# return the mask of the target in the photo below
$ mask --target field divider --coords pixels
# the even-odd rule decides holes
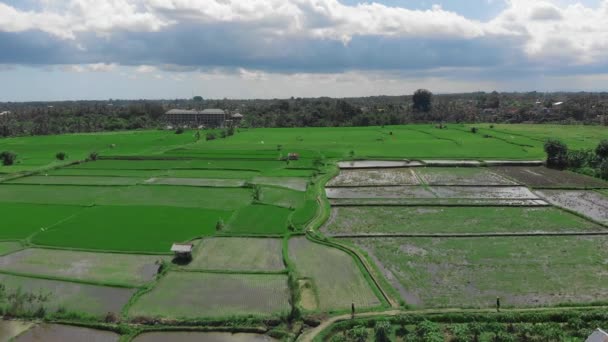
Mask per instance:
[[[582,232],[528,232],[512,233],[508,232],[504,233],[381,233],[359,234],[340,234],[330,235],[331,237],[336,239],[355,238],[396,238],[400,237],[419,238],[467,238],[490,237],[515,237],[560,236],[608,236],[608,230],[606,231]]]
[[[115,250],[95,249],[91,249],[71,247],[53,246],[30,243],[26,246],[29,248],[35,248],[57,250],[71,251],[96,253],[115,254],[140,255],[158,256],[160,257],[165,256],[169,256],[174,255],[170,252],[162,252],[140,251],[133,251]]]
[[[210,269],[190,269],[183,267],[176,267],[171,270],[173,272],[200,273],[217,274],[223,274],[246,275],[287,275],[288,271],[287,269],[272,271],[266,270],[232,270]]]
[[[142,288],[146,284],[137,285],[115,282],[106,282],[102,281],[88,280],[72,278],[67,278],[47,275],[43,275],[28,273],[24,273],[5,270],[0,269],[0,274],[15,276],[26,278],[40,279],[45,280],[57,281],[80,284],[98,286],[119,288],[132,289],[137,289]]]

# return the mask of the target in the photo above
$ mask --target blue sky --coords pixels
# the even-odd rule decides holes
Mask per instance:
[[[446,0],[442,1],[406,0],[357,1],[352,0],[0,0],[0,101],[130,98],[185,98],[194,94],[209,98],[269,98],[297,96],[332,96],[336,97],[407,94],[422,86],[439,93],[478,91],[579,91],[606,91],[608,83],[608,0]]]

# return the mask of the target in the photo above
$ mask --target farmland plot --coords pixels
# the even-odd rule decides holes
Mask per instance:
[[[608,291],[605,285],[608,280],[608,275],[605,271],[605,261],[608,256],[608,237],[488,237],[482,238],[398,238],[352,239],[351,241],[367,251],[384,272],[389,280],[408,303],[421,307],[435,308],[442,307],[494,307],[496,298],[500,296],[502,306],[541,306],[568,303],[591,303],[607,297]]]
[[[372,186],[395,185],[416,185],[420,183],[412,168],[389,168],[387,169],[374,169],[364,170],[360,169],[352,170],[341,170],[338,176],[334,177],[327,185],[329,187],[354,186]]]
[[[303,206],[306,199],[306,196],[304,192],[271,186],[261,186],[261,202],[268,204],[294,209]]]
[[[353,302],[357,308],[368,308],[381,305],[381,303],[374,293],[358,266],[350,255],[340,250],[311,242],[303,237],[289,239],[289,256],[294,263],[299,276],[312,279],[317,295],[318,308],[323,311],[346,309],[350,308]]]
[[[24,239],[31,235],[40,231],[43,229],[51,227],[67,219],[83,210],[84,207],[59,205],[32,204],[12,203],[2,203],[0,206],[0,216],[2,219],[2,229],[0,229],[0,239]]]
[[[456,167],[446,168],[439,168],[432,167],[428,168],[417,168],[415,171],[418,176],[427,184],[432,185],[477,185],[482,186],[505,185],[516,185],[516,183],[497,174],[492,172],[486,168],[475,168],[471,167],[467,168]]]
[[[282,245],[280,239],[231,237],[229,238],[218,237],[203,239],[194,249],[192,261],[188,264],[187,268],[192,269],[217,270],[244,271],[279,271],[285,268],[282,258]]]
[[[198,178],[221,179],[228,179],[249,180],[256,176],[260,174],[258,171],[232,170],[192,170],[184,169],[182,170],[166,170],[165,177],[178,178]]]
[[[97,176],[32,176],[28,177],[24,177],[15,179],[8,182],[10,184],[22,184],[45,185],[103,185],[107,186],[128,185],[134,185],[142,182],[145,178],[131,177],[119,177]]]
[[[396,161],[388,160],[383,161],[381,160],[362,160],[358,161],[346,161],[338,163],[339,168],[344,169],[354,169],[377,168],[400,168],[412,166],[420,166],[423,165],[417,162],[412,162],[405,160],[401,161],[395,160]]]
[[[32,241],[36,245],[116,251],[168,253],[173,242],[184,242],[202,236],[207,236],[215,234],[216,223],[221,219],[227,222],[232,212],[219,210],[188,208],[128,206],[96,206],[85,210],[73,218],[34,236]]]
[[[199,178],[170,178],[166,177],[158,178],[154,177],[146,180],[144,184],[161,185],[179,185],[184,186],[207,187],[242,187],[246,184],[244,180],[234,179],[221,179]]]
[[[0,203],[3,203],[1,207],[5,205],[4,203],[21,203],[44,204],[56,204],[80,206],[88,206],[94,204],[99,197],[104,196],[111,197],[120,191],[121,187],[82,186],[44,185],[36,185],[4,184],[0,186]]]
[[[169,170],[134,170],[112,169],[82,169],[66,167],[43,172],[38,175],[59,176],[76,176],[99,177],[132,177],[148,179],[148,178],[166,175]]]
[[[501,174],[522,183],[532,187],[545,188],[550,188],[554,187],[579,189],[590,188],[608,188],[608,183],[599,179],[583,175],[568,171],[562,171],[551,169],[544,167],[497,167],[492,169]]]
[[[278,341],[268,336],[250,333],[210,332],[152,332],[139,335],[132,340],[134,342],[165,342],[169,341],[192,342],[199,342],[203,341],[208,342],[265,342]]]
[[[14,342],[53,342],[76,341],[107,342],[118,342],[121,336],[113,332],[93,329],[73,326],[54,324],[40,324],[30,329],[16,338]]]
[[[0,258],[0,270],[18,273],[39,275],[114,284],[138,286],[154,279],[159,267],[158,262],[163,258],[156,256],[120,254],[97,253],[74,251],[30,248]]]
[[[251,193],[250,189],[240,188],[204,188],[185,186],[163,186],[143,185],[121,188],[115,192],[105,194],[96,199],[95,203],[100,205],[133,206],[167,206],[189,208],[200,208],[224,210],[233,210],[251,204]]]
[[[121,309],[129,300],[136,290],[132,289],[120,288],[103,286],[89,285],[60,281],[31,278],[11,275],[0,274],[0,282],[6,286],[7,290],[12,292],[20,288],[24,291],[36,294],[49,294],[49,301],[43,304],[50,311],[55,311],[60,308],[64,308],[68,311],[88,313],[95,315],[103,315],[109,312],[120,313]],[[38,304],[31,309],[38,309]]]
[[[283,275],[237,274],[227,274],[188,272],[170,272],[158,282],[152,290],[139,298],[129,310],[129,315],[133,317],[140,316],[191,319],[205,317],[228,317],[232,316],[281,314],[289,312],[289,291],[287,285],[287,276]]]
[[[549,203],[541,199],[515,199],[493,198],[404,198],[338,198],[328,200],[332,206],[430,206],[459,206],[463,207],[478,206],[515,206],[538,207],[549,206]]]
[[[227,225],[227,232],[231,233],[260,234],[282,234],[288,229],[288,220],[291,210],[286,208],[279,207],[272,205],[265,205],[255,204],[243,208],[237,211],[234,216]]]
[[[608,197],[594,191],[581,191],[559,190],[543,190],[537,192],[553,204],[567,209],[588,217],[608,225]]]
[[[306,191],[308,184],[308,179],[300,177],[264,177],[261,176],[253,178],[252,183],[256,184],[265,185],[277,186],[299,191]]]
[[[325,189],[327,197],[331,199],[345,199],[368,198],[433,198],[437,197],[433,193],[422,187],[418,186],[395,186],[389,187],[386,186],[382,187],[360,187],[338,188],[327,188]]]
[[[319,205],[317,201],[313,199],[308,199],[301,208],[297,208],[294,212],[291,218],[292,223],[297,227],[303,227],[312,220],[315,216],[319,207]]]
[[[331,235],[354,234],[389,233],[431,234],[438,233],[446,234],[475,233],[505,233],[528,232],[559,232],[600,231],[606,228],[577,216],[552,207],[533,208],[507,207],[390,207],[375,206],[371,207],[357,206],[355,207],[337,207],[332,209],[332,217],[323,228],[323,231]]]
[[[441,186],[432,186],[428,188],[440,198],[451,198],[474,199],[537,199],[540,198],[525,187],[480,187],[452,186],[447,187]]]

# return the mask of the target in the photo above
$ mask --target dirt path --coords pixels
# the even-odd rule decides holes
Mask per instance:
[[[412,314],[431,314],[454,313],[491,313],[495,312],[495,309],[468,309],[448,308],[446,309],[440,309],[408,310],[390,310],[378,312],[369,312],[357,314],[356,313],[355,318],[360,318],[384,316],[392,316]],[[318,326],[303,332],[297,339],[298,342],[312,342],[316,336],[332,325],[339,322],[351,319],[351,314],[345,314],[343,315],[335,316],[327,319]],[[565,307],[557,308],[553,307],[539,308],[503,309],[500,311],[503,312],[517,313],[519,312],[542,311],[565,311],[587,309],[608,309],[608,306],[574,306],[572,307]]]
[[[606,231],[582,232],[565,231],[567,232],[540,232],[500,233],[432,233],[428,234],[420,233],[377,233],[341,234],[329,235],[330,237],[339,239],[342,238],[385,238],[400,237],[423,238],[463,238],[486,237],[523,237],[546,236],[601,236],[608,235],[608,230]]]

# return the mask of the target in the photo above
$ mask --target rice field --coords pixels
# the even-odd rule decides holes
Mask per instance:
[[[419,168],[415,169],[415,173],[420,177],[424,183],[431,185],[469,185],[488,186],[511,185],[518,185],[515,182],[499,175],[487,168],[477,167],[452,167],[448,168],[428,167],[426,168]]]
[[[261,176],[253,178],[252,183],[262,185],[266,185],[282,187],[293,190],[300,191],[306,191],[309,181],[308,179],[301,177],[266,177]]]
[[[367,251],[408,304],[423,308],[494,307],[497,297],[501,297],[501,307],[530,307],[563,304],[582,304],[600,301],[608,295],[605,285],[608,275],[605,271],[605,261],[608,256],[608,238],[604,237],[508,237],[444,239],[436,238],[398,238],[352,239],[352,243]]]
[[[0,282],[6,287],[8,291],[13,292],[18,289],[38,295],[48,296],[48,301],[33,304],[32,310],[36,310],[42,303],[49,312],[54,312],[61,308],[71,312],[77,312],[86,313],[98,316],[104,315],[110,312],[115,313],[119,313],[136,291],[133,289],[81,284],[78,283],[32,278],[4,274],[0,274]]]
[[[340,250],[311,242],[304,237],[297,237],[289,240],[289,257],[295,265],[297,273],[301,277],[310,279],[313,284],[319,310],[326,311],[350,309],[352,303],[357,308],[370,308],[382,305],[380,301],[373,292],[358,266],[350,255]]]
[[[77,215],[51,228],[37,234],[31,239],[35,245],[99,250],[138,252],[168,253],[173,242],[186,242],[202,236],[209,236],[215,234],[217,221],[221,220],[228,221],[232,213],[227,211],[208,209],[165,207],[126,206],[98,206],[87,208]]]
[[[15,179],[7,182],[9,184],[22,184],[45,185],[89,185],[112,186],[120,186],[135,185],[143,182],[146,179],[135,177],[118,177],[96,176],[29,176]]]
[[[153,332],[140,334],[131,341],[136,342],[163,342],[170,341],[193,342],[198,342],[202,341],[211,342],[265,342],[278,341],[266,335],[247,333],[212,332],[178,332]]]
[[[258,238],[226,237],[215,237],[202,239],[196,246],[194,250],[192,260],[187,266],[188,269],[211,270],[241,271],[245,272],[258,271],[280,271],[285,269],[282,257],[282,239]]]
[[[200,178],[177,178],[162,177],[158,178],[151,178],[146,180],[144,184],[159,185],[185,186],[204,187],[242,187],[246,184],[244,180],[234,179],[222,179]]]
[[[73,216],[84,210],[84,208],[76,206],[37,204],[7,203],[2,203],[0,206],[0,216],[2,219],[2,229],[0,229],[0,239],[13,239],[17,240],[24,239],[44,229],[48,229]]]
[[[562,171],[551,169],[544,167],[514,167],[497,167],[492,169],[496,172],[528,186],[538,188],[570,188],[574,189],[597,188],[608,188],[608,182],[599,179],[568,171]]]
[[[360,186],[375,186],[398,185],[416,185],[421,184],[413,168],[387,168],[385,169],[365,169],[341,170],[339,174],[327,183],[327,187]]]
[[[278,187],[270,186],[261,186],[261,196],[260,201],[263,203],[293,209],[303,206],[306,199],[306,194],[301,191],[297,191]]]
[[[55,324],[44,324],[39,324],[19,335],[15,340],[15,342],[52,342],[75,341],[113,342],[118,342],[121,336],[113,332],[74,326]]]
[[[8,271],[23,274],[31,274],[75,280],[131,286],[140,286],[154,279],[159,267],[159,261],[163,259],[157,256],[141,255],[97,253],[62,250],[31,248],[0,257],[0,271]]]
[[[608,196],[602,194],[598,192],[580,190],[582,191],[566,190],[544,190],[536,192],[554,205],[567,209],[605,224],[608,224]]]
[[[20,242],[8,241],[0,241],[0,257],[14,252],[19,250],[23,248],[22,244]]]
[[[329,235],[388,233],[421,234],[513,233],[520,232],[575,232],[602,231],[606,228],[567,212],[551,207],[530,208],[520,207],[437,207],[427,206],[421,207],[375,206],[371,207],[358,206],[354,207],[337,207],[332,209],[332,217],[321,230]]]
[[[158,282],[154,288],[139,298],[131,307],[129,311],[129,316],[134,317],[140,316],[191,319],[208,317],[221,318],[252,315],[265,316],[284,314],[289,311],[289,298],[286,275],[259,274],[226,274],[191,272],[170,272]]]
[[[286,232],[288,227],[288,221],[292,211],[286,208],[269,205],[255,204],[250,206],[244,207],[236,211],[232,219],[228,222],[225,230],[221,233],[236,234],[282,234]]]
[[[329,187],[325,189],[327,197],[330,199],[358,199],[393,198],[398,199],[402,198],[429,199],[436,198],[435,194],[426,188],[419,186],[380,186],[376,187],[347,187],[331,188]]]

